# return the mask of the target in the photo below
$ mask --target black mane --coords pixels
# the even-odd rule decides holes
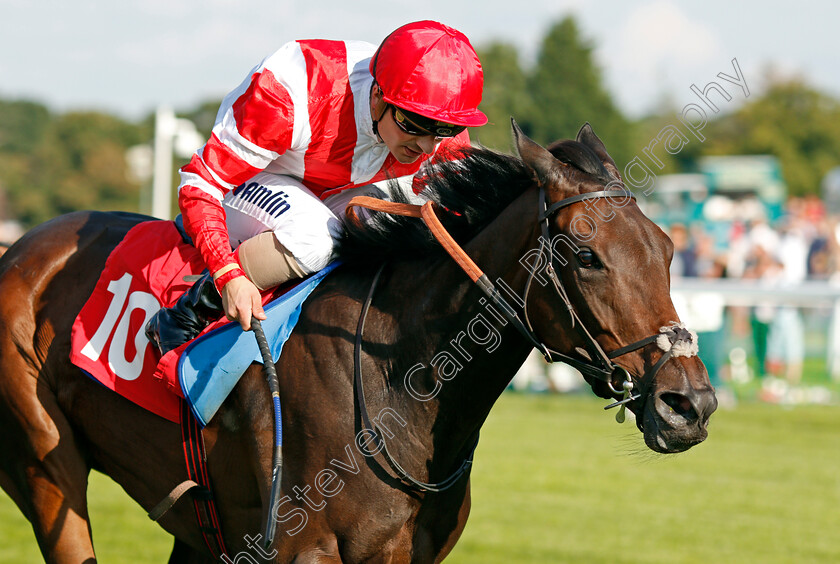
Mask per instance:
[[[460,149],[456,160],[437,161],[428,171],[426,185],[421,195],[439,205],[438,214],[444,226],[459,244],[463,244],[487,226],[506,207],[527,188],[536,182],[534,174],[524,162],[513,156],[478,147]],[[376,213],[362,226],[345,219],[343,235],[339,242],[337,254],[338,258],[349,261],[379,262],[385,260],[409,256],[414,257],[443,251],[421,219]],[[612,177],[591,148],[576,141],[559,141],[548,148],[558,160],[600,180],[607,181]],[[394,190],[400,203],[410,203],[398,190]]]
[[[483,148],[472,147],[459,150],[458,160],[437,161],[429,168],[422,196],[438,204],[438,216],[451,235],[462,245],[485,227],[508,205],[528,187],[534,184],[532,173],[520,159]],[[425,255],[443,250],[420,219],[374,212],[373,217],[362,226],[348,220],[344,221],[344,232],[338,247],[338,257],[348,261],[379,261],[400,257]],[[408,204],[407,199],[395,190],[398,195],[395,201]]]

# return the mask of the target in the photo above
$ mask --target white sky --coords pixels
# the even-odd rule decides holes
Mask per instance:
[[[733,76],[732,58],[737,58],[752,94],[759,93],[764,73],[770,66],[785,74],[798,73],[817,86],[840,97],[840,3],[824,1],[790,2],[778,9],[765,2],[725,0],[688,1],[484,0],[431,0],[419,1],[323,0],[300,2],[285,0],[142,0],[0,0],[0,98],[35,98],[57,110],[98,109],[137,119],[162,102],[185,110],[206,99],[219,98],[238,84],[250,68],[286,41],[302,38],[359,39],[377,44],[388,33],[406,21],[434,18],[462,30],[478,47],[496,38],[516,44],[524,56],[532,58],[548,26],[570,12],[577,16],[585,35],[594,41],[607,84],[622,109],[634,117],[658,107],[667,97],[677,108],[694,100],[691,83],[702,87],[722,71]],[[732,89],[734,105],[744,94]]]

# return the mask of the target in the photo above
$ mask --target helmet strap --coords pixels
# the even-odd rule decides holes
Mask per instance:
[[[380,141],[384,143],[384,141],[379,133],[378,128],[378,124],[383,118],[388,109],[389,104],[383,102],[383,109],[379,116],[375,119],[372,119],[372,129],[375,136],[377,136]],[[371,97],[373,94],[373,90],[376,86],[381,91],[381,87],[374,81],[371,87]]]

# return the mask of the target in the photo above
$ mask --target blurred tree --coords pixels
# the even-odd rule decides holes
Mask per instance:
[[[527,77],[520,65],[518,54],[514,46],[506,43],[493,43],[486,47],[477,50],[485,73],[485,85],[481,108],[488,117],[488,124],[470,131],[471,139],[487,147],[508,152],[512,150],[512,136],[510,118],[514,117],[522,127],[530,127],[528,122],[532,104],[527,87]]]
[[[0,214],[18,219],[28,227],[59,214],[80,209],[138,210],[140,186],[126,178],[125,149],[140,143],[150,143],[153,137],[154,114],[134,124],[99,112],[76,112],[58,115],[36,102],[0,100],[0,190],[6,191],[6,204]],[[601,72],[594,60],[592,42],[582,35],[574,17],[566,17],[552,26],[542,41],[535,66],[524,68],[514,45],[494,41],[478,49],[485,74],[485,90],[481,108],[489,117],[489,125],[471,131],[472,138],[485,146],[509,152],[512,148],[509,117],[513,116],[527,134],[543,144],[573,137],[584,122],[589,121],[621,168],[642,152],[664,127],[679,123],[678,109],[666,104],[660,115],[650,116],[631,124],[620,112],[604,86]],[[692,170],[695,158],[702,154],[772,154],[779,158],[791,194],[818,193],[822,176],[840,163],[840,102],[798,80],[775,78],[762,96],[755,95],[735,113],[721,116],[708,124],[705,143],[688,143],[676,156],[657,151],[665,166],[655,174]],[[221,100],[209,100],[178,114],[194,122],[205,137],[209,136]],[[174,169],[187,162],[176,158]],[[173,168],[173,182],[177,182],[177,173]]]
[[[694,172],[696,168],[696,160],[702,153],[703,145],[686,131],[681,122],[679,112],[671,107],[667,107],[656,115],[646,116],[634,122],[631,131],[632,138],[631,143],[634,150],[634,156],[638,156],[656,175],[689,172]],[[666,132],[675,128],[687,135],[688,141],[682,145],[676,154],[671,154],[664,148],[660,137]]]
[[[46,107],[37,103],[25,101],[0,101],[0,153],[9,154],[7,153],[24,154],[31,153],[43,140],[52,117]]]
[[[95,112],[77,112],[53,116],[41,105],[22,102],[0,102],[0,185],[6,193],[9,209],[4,212],[29,227],[60,214],[81,209],[114,209],[134,211],[138,208],[139,186],[127,179],[124,154],[127,148],[147,139],[142,128],[112,116]]]
[[[733,114],[718,119],[711,124],[709,139],[703,146],[703,154],[771,154],[780,159],[783,174],[790,195],[819,194],[821,180],[830,169],[840,164],[840,101],[816,90],[799,79],[771,82],[763,95],[743,106]]]
[[[213,127],[215,123],[215,119],[222,102],[221,98],[220,99],[206,100],[202,102],[194,109],[180,113],[178,117],[182,117],[191,121],[195,124],[197,129],[205,138],[209,138]]]
[[[17,192],[31,200],[44,200],[34,193],[26,194],[22,187],[26,186],[26,180],[30,174],[35,152],[44,142],[52,117],[46,107],[37,103],[25,101],[0,101],[0,190],[4,190],[3,208],[0,212],[0,219],[17,219],[16,203],[13,192]],[[37,206],[40,202],[32,202]]]
[[[536,66],[528,82],[533,104],[533,110],[529,120],[529,129],[534,139],[544,144],[559,139],[573,138],[584,122],[588,121],[602,140],[621,169],[633,155],[631,125],[618,109],[603,84],[602,73],[594,61],[592,43],[582,36],[575,19],[570,15],[551,27],[542,44]]]
[[[54,116],[44,105],[23,101],[0,101],[0,188],[6,192],[8,209],[1,210],[8,216],[17,218],[28,227],[60,214],[79,209],[108,209],[137,210],[139,206],[139,186],[126,176],[125,150],[135,144],[150,142],[153,137],[153,114],[134,124],[97,112],[76,112]],[[593,62],[591,45],[581,37],[574,19],[566,18],[551,28],[544,40],[536,68],[522,69],[516,48],[509,44],[495,42],[480,50],[486,81],[482,108],[489,116],[490,124],[472,132],[473,139],[487,146],[506,151],[511,149],[510,116],[515,117],[524,131],[544,143],[573,136],[584,121],[590,121],[620,165],[627,157],[628,124],[617,110],[602,85],[600,71]],[[205,136],[209,136],[220,101],[209,100],[179,115],[193,121]],[[175,169],[187,159],[175,159]],[[177,182],[177,173],[173,169],[173,181]]]

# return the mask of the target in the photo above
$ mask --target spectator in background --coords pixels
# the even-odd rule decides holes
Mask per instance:
[[[743,278],[747,264],[752,248],[752,244],[749,235],[749,230],[747,224],[742,221],[734,221],[731,226],[729,231],[725,254],[726,260],[726,271],[729,278]]]
[[[753,307],[750,313],[750,324],[758,375],[763,378],[767,373],[767,359],[768,335],[777,309],[771,302]],[[743,278],[770,281],[778,280],[781,276],[782,265],[775,257],[771,249],[766,248],[762,243],[753,247],[748,259]]]
[[[691,327],[698,333],[698,342],[703,344],[699,348],[698,355],[706,367],[712,384],[718,392],[722,391],[722,382],[721,375],[725,353],[724,349],[725,329],[725,300],[720,293],[708,292],[696,295],[693,299],[695,314]],[[699,273],[703,278],[718,279],[726,277],[725,262],[724,257],[716,257]],[[727,401],[731,404],[734,400],[734,395],[730,394],[731,398]]]
[[[772,226],[758,214],[740,211],[719,220],[731,222],[727,233],[719,224],[693,223],[689,233],[683,224],[675,224],[668,230],[676,248],[671,271],[672,279],[695,274],[701,278],[742,278],[757,281],[761,285],[787,285],[796,287],[807,279],[827,280],[840,286],[840,216],[828,213],[825,203],[816,196],[792,198],[785,205],[786,214],[783,220]],[[772,300],[752,307],[734,306],[720,308],[726,312],[720,331],[710,330],[718,308],[712,304],[693,299],[695,292],[688,299],[685,294],[675,294],[674,303],[681,318],[701,336],[700,354],[716,387],[718,347],[725,353],[741,351],[738,378],[748,379],[751,371],[746,363],[751,340],[757,362],[756,373],[759,377],[774,376],[781,380],[767,379],[762,389],[787,389],[801,383],[805,353],[805,320],[825,324],[828,311],[779,306]],[[828,336],[827,365],[833,378],[840,382],[840,322],[833,318]],[[730,377],[734,378],[736,361],[730,356]],[[781,396],[775,391],[773,401],[781,401]]]
[[[694,257],[696,276],[703,278],[721,278],[725,276],[726,264],[725,256],[719,253],[715,247],[715,241],[713,236],[704,230],[702,224],[694,224],[691,229],[694,252]]]
[[[697,332],[700,345],[698,354],[706,367],[712,384],[717,390],[721,389],[722,346],[725,304],[722,296],[714,292],[698,292],[687,296],[681,295],[672,296],[675,308],[683,322]],[[671,268],[672,279],[699,276],[711,278],[722,278],[725,273],[725,261],[716,255],[713,237],[703,231],[702,226],[693,226],[692,237],[697,243],[691,245],[688,231],[683,224],[674,224],[671,228],[671,237],[675,247]]]
[[[804,326],[801,311],[797,307],[783,306],[778,309],[771,325],[768,337],[768,365],[774,375],[784,376],[790,384],[798,384],[801,380],[804,357]],[[808,246],[805,235],[805,226],[800,218],[792,215],[785,218],[781,225],[781,236],[777,252],[778,261],[781,267],[779,280],[785,284],[797,284],[803,282],[807,275],[807,264]]]
[[[816,229],[815,235],[811,241],[808,249],[807,268],[809,279],[828,280],[838,269],[837,258],[837,242],[831,222],[828,217],[821,217],[815,221]]]
[[[674,245],[674,253],[670,269],[671,277],[697,277],[696,253],[690,241],[688,230],[684,224],[680,223],[673,223],[670,229],[670,237]]]

